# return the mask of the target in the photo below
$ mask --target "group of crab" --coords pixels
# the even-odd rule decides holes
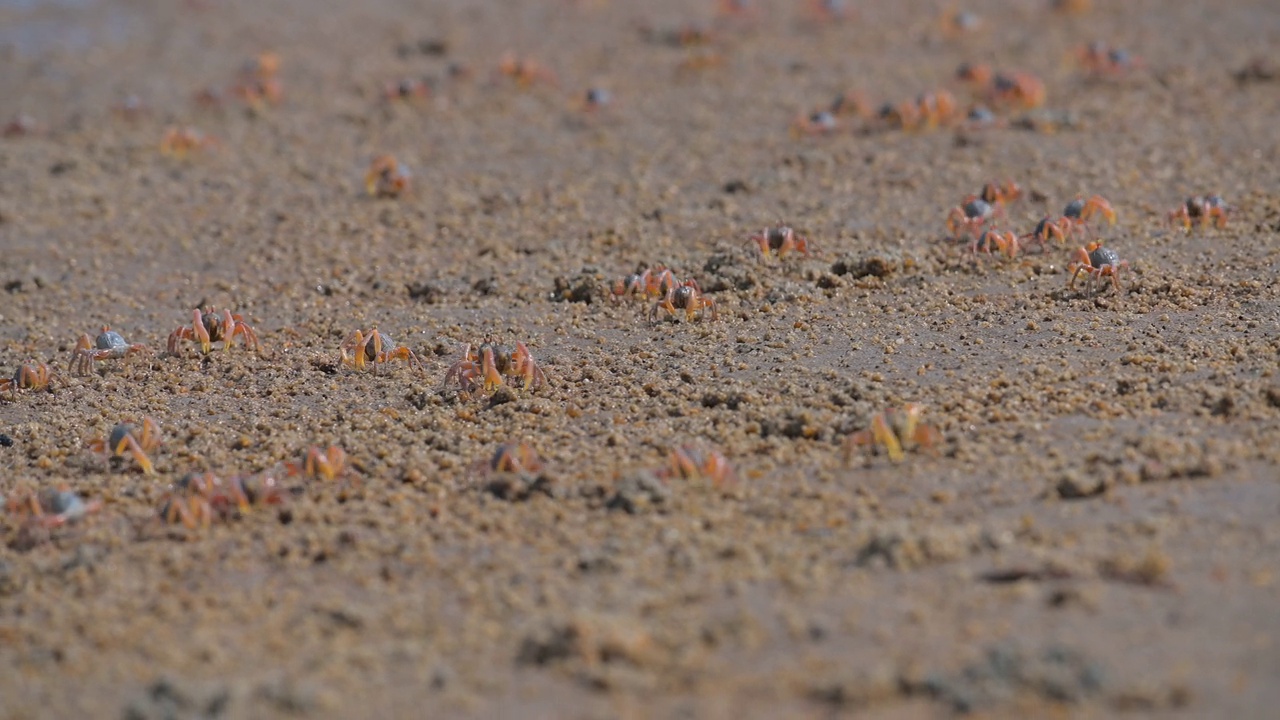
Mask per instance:
[[[656,299],[648,314],[651,321],[656,321],[661,310],[674,317],[679,309],[684,311],[686,320],[692,320],[700,311],[703,318],[710,311],[712,319],[718,319],[718,312],[714,300],[704,295],[695,279],[678,280],[671,269],[662,264],[649,268],[643,269],[615,281],[609,291],[611,298],[616,299],[632,296],[637,296],[647,300]]]
[[[614,281],[608,289],[608,296],[615,300],[627,297],[637,297],[654,301],[647,315],[651,322],[658,321],[662,312],[674,318],[682,310],[687,322],[699,317],[716,320],[720,317],[714,299],[707,297],[693,278],[680,281],[669,267],[660,264],[650,267],[642,266],[632,273]],[[807,238],[788,225],[768,226],[746,238],[742,245],[756,248],[761,263],[774,256],[780,259],[792,253],[808,257],[813,251],[813,243]]]
[[[1068,288],[1073,288],[1081,273],[1089,278],[1089,295],[1093,294],[1097,283],[1108,277],[1117,293],[1121,291],[1119,275],[1130,264],[1097,236],[1089,222],[1096,215],[1100,215],[1112,226],[1116,221],[1116,213],[1109,201],[1097,194],[1086,199],[1079,195],[1067,204],[1056,219],[1049,215],[1042,217],[1031,231],[1022,235],[1000,230],[998,224],[1005,216],[1005,204],[1021,196],[1021,191],[1014,182],[986,184],[979,194],[967,196],[947,213],[946,226],[952,237],[970,236],[969,250],[976,260],[978,253],[999,253],[1010,259],[1014,258],[1030,243],[1035,243],[1041,252],[1046,252],[1048,243],[1054,239],[1061,245],[1082,236],[1083,244],[1074,251],[1067,269],[1071,276]],[[1167,214],[1167,220],[1172,224],[1182,225],[1189,233],[1194,225],[1203,228],[1211,224],[1222,229],[1227,224],[1230,208],[1220,196],[1192,196]]]
[[[1067,204],[1059,217],[1044,216],[1029,233],[1021,235],[998,229],[998,223],[1005,215],[1005,204],[1022,194],[1016,183],[1008,182],[1002,185],[989,182],[979,195],[969,195],[948,213],[946,227],[953,237],[967,234],[971,239],[969,249],[975,258],[981,253],[999,253],[1011,259],[1017,256],[1028,242],[1035,242],[1042,253],[1047,251],[1048,241],[1055,240],[1062,245],[1080,235],[1088,236],[1090,241],[1076,250],[1068,267],[1071,277],[1068,287],[1073,288],[1077,278],[1083,273],[1089,276],[1089,290],[1092,295],[1096,281],[1109,276],[1116,291],[1120,292],[1119,275],[1122,269],[1128,267],[1128,262],[1121,259],[1114,249],[1105,246],[1097,237],[1088,222],[1096,215],[1100,215],[1114,226],[1116,214],[1109,201],[1097,194],[1085,199],[1079,196]]]

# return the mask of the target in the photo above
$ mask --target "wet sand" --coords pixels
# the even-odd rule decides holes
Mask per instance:
[[[1271,2],[1101,2],[1081,16],[1052,13],[1044,2],[971,2],[977,29],[951,33],[938,3],[869,4],[844,23],[816,22],[799,3],[762,3],[754,17],[716,18],[714,4],[593,2],[102,2],[0,6],[0,121],[26,114],[36,123],[0,141],[0,370],[46,361],[56,373],[51,389],[0,396],[0,495],[11,501],[62,485],[101,509],[50,530],[11,510],[0,521],[0,717],[790,717],[1267,716],[1280,700],[1279,677],[1280,257],[1280,94],[1265,62],[1238,82],[1234,75],[1280,42],[1280,10]],[[949,210],[988,180],[1021,186],[999,226],[1023,234],[1078,195],[1108,198],[1119,222],[1090,222],[1127,263],[1120,292],[1067,286],[1076,238],[1015,256],[973,255],[943,227]],[[854,89],[879,104],[946,87],[967,110],[973,97],[952,75],[963,61],[1036,74],[1047,88],[1043,109],[1000,112],[1008,127],[904,130],[856,117],[828,136],[791,133],[793,120]],[[284,502],[218,517],[208,530],[161,522],[158,511],[172,485],[189,472],[277,478]],[[548,382],[462,396],[443,381],[465,344],[526,342]],[[696,281],[720,317],[649,319],[655,300],[609,297],[612,281],[660,264]],[[165,349],[168,335],[203,307],[231,308],[260,334],[262,352]],[[918,402],[942,439],[895,462],[880,448],[848,444],[880,412]],[[153,476],[85,449],[124,418],[160,424]],[[422,359],[360,371],[343,366],[338,348],[355,330],[375,327]],[[249,104],[225,91],[248,62],[267,50],[278,54],[281,102]],[[1144,66],[1119,78],[1089,78],[1071,59],[1072,50],[1096,38],[1140,56]],[[70,372],[77,337],[106,325],[149,351]],[[1226,228],[1169,226],[1165,215],[1189,195],[1221,195],[1232,208]],[[737,482],[663,475],[672,448],[723,453]],[[412,169],[412,188],[397,198],[365,195],[364,168],[384,152]],[[796,227],[816,252],[760,259],[748,236],[778,222]],[[352,472],[334,480],[285,473],[309,446],[345,448]],[[546,465],[522,476],[482,469],[500,444],[525,440]],[[167,126],[195,127],[218,143],[178,159],[158,151]],[[506,51],[553,71],[525,87],[495,71]],[[384,84],[428,77],[430,98],[386,101]],[[714,33],[707,48],[681,47],[667,36],[692,22]],[[612,103],[594,114],[578,107],[588,86],[609,89]],[[193,100],[206,87],[225,94],[216,107]],[[120,109],[132,93],[146,109]]]

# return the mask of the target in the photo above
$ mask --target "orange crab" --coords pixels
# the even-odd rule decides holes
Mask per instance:
[[[1227,225],[1230,206],[1219,196],[1193,196],[1187,198],[1180,206],[1168,213],[1168,222],[1181,224],[1188,233],[1196,223],[1202,228],[1212,222],[1216,227],[1221,228]]]
[[[103,503],[99,500],[85,502],[77,493],[70,491],[65,485],[55,489],[48,489],[38,492],[28,490],[17,493],[6,500],[4,506],[6,513],[25,518],[29,522],[47,528],[58,527],[101,509]]]
[[[988,90],[988,97],[993,104],[1020,109],[1033,109],[1043,105],[1046,95],[1044,83],[1037,76],[1024,72],[995,73]]]
[[[941,434],[934,426],[920,422],[925,406],[918,403],[907,403],[900,409],[889,409],[872,415],[869,429],[856,432],[848,437],[845,448],[846,456],[851,456],[855,449],[861,446],[883,447],[892,462],[901,462],[905,457],[904,451],[919,448],[930,450],[941,440]]]
[[[790,252],[795,251],[807,257],[810,253],[810,241],[805,237],[797,233],[790,226],[767,227],[760,232],[750,236],[745,240],[743,244],[754,244],[759,248],[761,261],[775,252],[780,259]]]
[[[646,298],[661,297],[671,288],[679,284],[673,272],[662,264],[630,275],[615,281],[610,291],[610,296],[614,299],[636,294]]]
[[[844,125],[836,114],[829,110],[821,110],[806,114],[802,113],[791,123],[790,130],[793,137],[830,135],[842,130]]]
[[[986,223],[994,221],[997,211],[997,207],[975,195],[970,195],[949,211],[946,221],[946,227],[952,237],[959,238],[964,232],[976,238]]]
[[[53,375],[51,369],[45,363],[37,363],[33,365],[25,364],[18,367],[11,378],[0,379],[0,392],[9,392],[15,395],[18,389],[40,390],[49,388]]]
[[[1120,78],[1132,72],[1142,69],[1145,65],[1143,61],[1122,48],[1114,48],[1101,41],[1094,41],[1076,49],[1073,53],[1076,63],[1089,75],[1095,78]]]
[[[347,467],[346,452],[340,446],[332,445],[323,451],[317,446],[312,446],[308,448],[300,462],[289,462],[285,463],[286,470],[289,475],[300,475],[307,479],[332,481],[354,471]]]
[[[399,100],[406,101],[424,100],[430,97],[431,93],[430,83],[424,79],[404,78],[398,81],[386,83],[383,88],[383,99],[387,101],[395,101]]]
[[[1009,180],[1003,183],[993,182],[986,183],[979,194],[981,199],[997,208],[1001,208],[1006,204],[1020,198],[1023,190],[1014,182]]]
[[[179,128],[175,126],[167,128],[159,146],[160,152],[164,155],[180,158],[184,158],[190,153],[213,149],[219,145],[219,141],[215,137],[205,135],[197,129],[190,127]]]
[[[503,377],[522,378],[524,391],[547,383],[545,374],[536,362],[525,344],[517,340],[515,352],[490,340],[480,345],[474,351],[471,345],[466,345],[461,358],[447,370],[444,381],[445,387],[455,381],[462,396],[468,396],[481,384],[486,392],[493,392],[503,384]]]
[[[68,366],[69,371],[74,370],[78,374],[86,374],[91,371],[94,362],[106,359],[119,359],[141,352],[150,352],[144,344],[131,344],[117,332],[111,330],[109,326],[104,325],[96,338],[92,338],[87,334],[82,334],[72,352]]]
[[[366,332],[358,329],[340,346],[340,360],[343,365],[362,371],[368,363],[376,370],[379,363],[385,363],[395,360],[404,360],[412,367],[422,369],[422,364],[418,357],[407,347],[399,345],[391,338],[374,326]]]
[[[123,457],[127,452],[139,465],[145,474],[155,474],[154,468],[147,454],[158,448],[162,441],[159,426],[151,418],[143,418],[141,430],[128,422],[123,422],[114,426],[106,439],[101,438],[91,441],[88,446],[91,451],[113,457]]]
[[[718,313],[714,300],[703,295],[696,282],[692,280],[687,280],[669,289],[664,297],[653,305],[649,313],[651,322],[657,322],[660,310],[664,310],[674,318],[677,310],[684,310],[686,321],[691,320],[700,309],[704,320],[706,316],[706,310],[710,309],[712,320],[718,320]]]
[[[1107,220],[1109,225],[1114,225],[1116,221],[1116,214],[1110,203],[1100,195],[1093,195],[1087,201],[1079,196],[1065,206],[1062,216],[1062,220],[1066,220],[1072,228],[1080,228],[1092,232],[1087,224],[1094,214],[1100,214]]]
[[[483,472],[523,474],[538,474],[544,467],[544,463],[533,448],[526,442],[522,441],[517,443],[505,443],[499,446],[488,460],[483,460],[477,465],[477,469]]]
[[[398,162],[391,154],[382,154],[373,159],[365,175],[365,185],[366,193],[372,197],[386,197],[391,198],[398,197],[410,188],[412,181],[412,173],[407,166]]]
[[[1088,289],[1089,295],[1094,295],[1096,283],[1105,277],[1110,277],[1114,288],[1118,294],[1122,291],[1119,280],[1120,271],[1130,266],[1126,260],[1122,260],[1114,249],[1104,247],[1100,241],[1090,243],[1075,252],[1073,262],[1069,264],[1067,269],[1071,274],[1069,288],[1074,288],[1074,282],[1081,273],[1086,273],[1089,277]]]
[[[990,254],[994,251],[1002,254],[1012,260],[1021,250],[1021,244],[1017,235],[1009,231],[1002,232],[994,229],[989,229],[976,236],[970,246],[970,250],[976,260],[978,252]]]
[[[716,488],[720,489],[737,485],[737,476],[732,466],[722,453],[716,450],[709,450],[686,445],[671,449],[666,467],[658,471],[659,478],[675,478],[694,481],[708,481]]]
[[[192,325],[178,327],[169,336],[167,346],[168,355],[178,355],[180,343],[184,340],[199,342],[203,353],[209,354],[213,342],[222,341],[224,351],[230,351],[236,336],[242,336],[245,349],[254,352],[260,352],[260,344],[255,329],[245,322],[242,315],[233,313],[228,309],[224,309],[220,315],[215,307],[208,307],[203,312],[198,308],[194,309]]]
[[[527,88],[537,84],[557,85],[558,81],[556,76],[552,71],[531,59],[518,57],[515,53],[507,52],[501,58],[497,70],[498,74],[511,79],[519,88]]]
[[[181,523],[189,528],[208,527],[215,518],[227,518],[238,512],[243,515],[255,506],[282,504],[285,496],[272,475],[266,475],[247,478],[235,477],[225,480],[211,473],[193,473],[185,476],[172,486],[160,503],[159,514],[169,524]]]

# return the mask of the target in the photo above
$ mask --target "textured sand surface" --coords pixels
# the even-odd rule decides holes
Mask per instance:
[[[46,361],[56,373],[51,389],[0,395],[0,491],[14,506],[31,491],[65,485],[101,510],[48,530],[9,510],[0,520],[0,717],[821,717],[1268,716],[1280,702],[1280,285],[1280,81],[1266,52],[1280,46],[1280,6],[1271,0],[1094,2],[1091,12],[1064,16],[1038,0],[967,3],[982,25],[951,33],[940,2],[867,3],[845,23],[818,22],[803,3],[761,2],[752,17],[716,18],[714,3],[531,0],[524,2],[0,1],[0,121],[34,120],[0,140],[0,370]],[[947,211],[988,181],[1011,179],[1025,190],[1000,224],[1021,234],[1080,194],[1109,198],[1119,223],[1091,223],[1129,265],[1121,293],[1067,287],[1074,240],[1013,258],[973,256],[943,228]],[[948,87],[967,110],[972,96],[952,76],[963,61],[1037,74],[1048,90],[1037,128],[944,128],[909,133],[856,117],[829,137],[792,134],[792,120],[855,88],[878,104]],[[157,511],[173,482],[192,472],[279,478],[286,500],[194,529],[162,523]],[[462,398],[441,384],[464,343],[526,342],[549,382]],[[659,263],[700,284],[720,318],[648,321],[653,300],[605,298],[612,281]],[[845,441],[882,410],[919,402],[943,441],[898,462]],[[263,351],[165,352],[168,334],[209,304],[238,311],[260,334]],[[163,428],[153,476],[85,449],[122,420],[148,417]],[[262,51],[279,54],[280,104],[196,103],[202,88],[224,89]],[[150,350],[76,376],[67,366],[78,336],[107,325]],[[373,325],[422,359],[360,372],[340,364],[339,345]],[[720,450],[739,476],[733,485],[655,475],[674,446]],[[1070,53],[1096,38],[1141,56],[1144,67],[1117,79],[1087,78]],[[1232,207],[1228,227],[1181,230],[1164,215],[1191,194],[1221,194]],[[784,221],[812,240],[817,253],[760,261],[747,236]],[[344,447],[355,473],[333,481],[284,474],[309,445]],[[413,187],[399,198],[368,198],[362,174],[384,152],[413,169]],[[479,470],[501,443],[524,440],[545,460],[537,478]],[[177,159],[157,149],[168,126],[194,126],[219,144]],[[523,88],[495,71],[505,51],[542,63],[556,78]],[[429,99],[385,101],[383,84],[430,77]],[[692,23],[713,30],[708,48],[678,47],[665,36]],[[593,85],[611,91],[610,107],[585,115],[577,101]],[[134,94],[146,109],[119,109]]]

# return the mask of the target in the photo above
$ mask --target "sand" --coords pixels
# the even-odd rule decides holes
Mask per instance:
[[[981,25],[953,32],[938,2],[866,3],[846,22],[819,22],[801,3],[759,2],[753,16],[717,19],[714,4],[673,2],[86,2],[0,4],[0,120],[30,117],[0,142],[0,370],[48,362],[53,384],[0,397],[0,491],[14,506],[0,522],[0,717],[772,717],[1105,716],[1266,717],[1280,701],[1280,482],[1280,240],[1280,93],[1265,51],[1280,46],[1280,8],[1266,0],[1107,3],[1067,16],[1038,1],[967,3]],[[1023,189],[999,224],[1021,234],[1080,194],[1109,199],[1119,221],[1089,223],[1126,262],[1121,291],[1067,285],[1081,235],[1009,258],[972,254],[943,227],[948,211],[986,182],[1011,179]],[[857,89],[878,104],[945,87],[968,109],[972,96],[953,76],[962,61],[1036,74],[1047,89],[1040,111],[1001,110],[1006,127],[905,130],[853,116],[824,136],[792,133],[793,120]],[[190,472],[276,480],[281,503],[219,513],[209,529],[164,523],[158,508]],[[465,344],[525,342],[548,381],[461,396],[445,375]],[[654,299],[610,298],[611,282],[660,263],[697,282],[719,317],[650,316]],[[916,402],[940,439],[895,461],[881,448],[849,443],[881,413]],[[233,309],[260,335],[261,352],[183,341],[168,354],[169,334],[204,306]],[[122,420],[159,423],[154,476],[86,449]],[[67,368],[78,338],[106,325],[147,350],[78,375]],[[358,370],[341,364],[343,340],[373,326],[421,359]],[[61,486],[100,508],[48,529],[17,507],[32,493]],[[1088,77],[1070,53],[1095,38],[1140,55],[1143,66],[1117,77]],[[225,91],[262,52],[278,55],[281,100],[248,102]],[[1170,226],[1165,215],[1190,195],[1221,195],[1232,208],[1226,228]],[[396,198],[365,195],[363,172],[383,152],[412,170],[412,186]],[[814,252],[761,259],[748,236],[782,222],[809,238]],[[350,470],[334,480],[286,472],[310,446],[345,448]],[[665,472],[673,447],[729,461],[737,481]],[[500,444],[525,441],[545,465],[520,474],[485,469]],[[189,126],[218,141],[179,158],[159,152],[166,128]],[[525,87],[496,70],[507,51],[549,70]],[[385,84],[428,77],[429,97],[386,100]],[[691,23],[713,31],[707,48],[680,48],[667,37]],[[586,88],[607,88],[610,105],[585,113]],[[216,106],[194,101],[204,88],[224,95]]]

